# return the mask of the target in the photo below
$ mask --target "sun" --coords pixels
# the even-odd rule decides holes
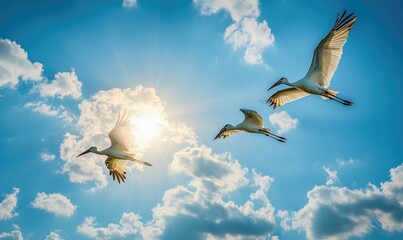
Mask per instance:
[[[137,140],[141,141],[143,143],[147,143],[159,136],[162,124],[163,126],[165,121],[164,122],[163,118],[157,115],[150,115],[148,116],[137,116],[132,119],[133,129],[134,134]]]

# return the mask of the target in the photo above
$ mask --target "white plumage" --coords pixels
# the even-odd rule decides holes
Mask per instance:
[[[244,131],[252,133],[257,133],[265,135],[275,139],[276,140],[281,142],[285,142],[286,140],[284,137],[278,136],[272,133],[270,129],[264,127],[263,123],[263,119],[256,111],[252,110],[244,109],[240,109],[240,111],[244,113],[245,117],[243,121],[239,124],[235,126],[234,126],[230,124],[226,124],[219,132],[214,139],[215,140],[219,138],[225,138],[229,136],[234,133],[241,132],[239,131]]]
[[[152,166],[150,163],[139,160],[135,158],[133,153],[130,153],[131,140],[129,136],[131,130],[129,120],[127,116],[121,116],[119,113],[118,119],[113,129],[109,133],[109,137],[111,142],[111,146],[101,151],[97,151],[97,147],[92,147],[77,156],[79,157],[90,152],[95,153],[100,155],[104,155],[108,156],[105,162],[106,166],[109,170],[113,178],[113,180],[117,179],[119,183],[124,182],[126,178],[125,174],[126,174],[125,168],[127,160],[139,163],[148,166]]]
[[[340,98],[336,96],[338,92],[334,90],[328,89],[330,82],[339,63],[342,53],[344,44],[346,43],[348,35],[354,24],[357,17],[352,13],[346,17],[346,11],[344,11],[342,15],[338,14],[336,21],[332,29],[322,41],[318,45],[315,49],[310,67],[305,77],[298,81],[293,83],[288,82],[287,78],[282,78],[267,90],[269,90],[281,84],[285,84],[291,87],[277,92],[268,98],[266,102],[273,106],[273,109],[311,94],[319,95],[326,99],[331,99],[340,103],[351,106],[352,102]]]

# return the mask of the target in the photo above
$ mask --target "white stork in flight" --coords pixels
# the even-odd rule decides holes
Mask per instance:
[[[347,16],[345,10],[341,16],[339,13],[335,23],[331,30],[315,49],[310,67],[305,77],[298,81],[291,83],[284,77],[279,80],[268,89],[269,90],[279,85],[284,84],[291,87],[278,91],[267,99],[266,103],[273,105],[273,109],[277,108],[285,104],[302,98],[310,94],[319,95],[325,99],[331,99],[344,105],[351,106],[353,103],[336,96],[339,91],[328,89],[330,82],[339,63],[341,57],[344,44],[345,44],[350,31],[355,23],[357,17],[352,13]]]
[[[215,140],[219,138],[225,138],[229,136],[234,133],[241,132],[239,131],[244,131],[252,133],[257,133],[265,135],[274,139],[281,142],[285,142],[286,138],[273,134],[270,129],[266,128],[264,128],[263,123],[263,119],[256,111],[252,110],[244,109],[240,109],[240,111],[244,113],[245,117],[243,121],[239,124],[235,126],[228,124],[225,125],[216,136],[214,139]]]
[[[108,157],[105,161],[106,166],[109,170],[113,178],[113,180],[117,179],[119,183],[125,181],[126,177],[125,175],[126,173],[125,169],[126,161],[131,161],[139,163],[148,166],[153,166],[149,163],[134,158],[134,154],[129,152],[130,144],[130,140],[128,134],[130,134],[131,129],[128,117],[125,116],[121,117],[119,113],[118,119],[113,129],[109,132],[109,136],[111,143],[110,147],[100,151],[97,150],[97,147],[92,147],[77,156],[79,157],[90,152],[101,155],[105,155]]]

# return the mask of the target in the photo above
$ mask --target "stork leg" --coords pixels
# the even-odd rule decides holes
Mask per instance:
[[[352,106],[353,104],[352,102],[341,98],[327,91],[325,91],[325,95],[324,96],[330,99],[340,103],[347,106]]]
[[[263,134],[276,140],[281,142],[285,143],[286,139],[286,138],[279,136],[274,134],[269,131],[261,129],[258,130]]]

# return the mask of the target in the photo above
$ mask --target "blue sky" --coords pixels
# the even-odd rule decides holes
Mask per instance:
[[[0,119],[0,151],[3,159],[0,180],[0,239],[204,239],[209,238],[276,239],[403,239],[403,177],[402,152],[403,134],[402,81],[403,33],[400,29],[402,3],[398,1],[317,1],[228,0],[70,1],[35,1],[17,0],[1,4],[0,13],[0,108],[3,113]],[[355,102],[351,108],[312,95],[274,110],[262,102],[273,93],[265,90],[282,76],[293,82],[302,78],[308,70],[314,48],[331,28],[337,14],[345,9],[355,12],[358,18],[344,47],[343,55],[330,87],[340,91],[339,96]],[[150,169],[128,164],[127,180],[123,185],[112,181],[104,164],[105,157],[96,155],[74,156],[94,145],[104,149],[110,145],[107,136],[121,110],[133,115],[134,150],[139,157],[155,165]],[[226,123],[236,124],[244,118],[239,108],[254,109],[262,115],[266,126],[289,139],[285,145],[266,137],[243,133],[235,134],[226,139],[211,140]]]

